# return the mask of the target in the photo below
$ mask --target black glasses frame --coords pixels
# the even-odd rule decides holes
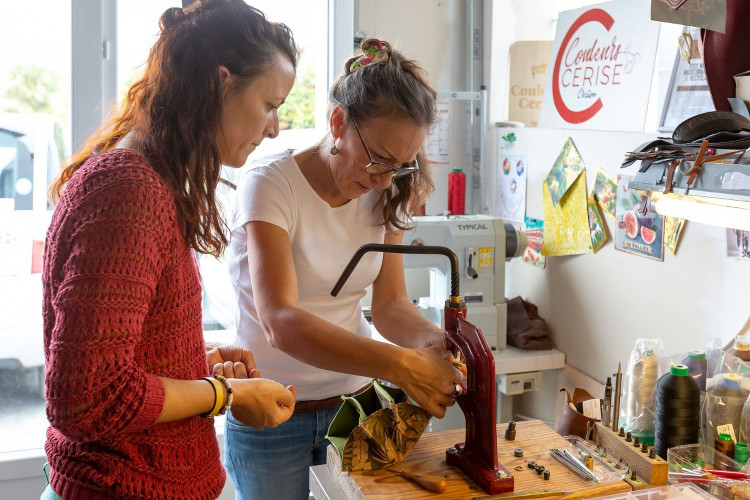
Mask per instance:
[[[394,178],[405,177],[403,176],[409,175],[419,170],[419,165],[416,158],[411,162],[402,164],[400,168],[387,163],[375,160],[372,156],[355,121],[350,118],[351,121],[367,155],[370,162],[365,168],[366,171],[372,175],[382,175],[392,173]]]

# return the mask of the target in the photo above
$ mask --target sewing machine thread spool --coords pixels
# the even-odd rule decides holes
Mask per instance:
[[[701,391],[699,384],[693,377],[689,376],[689,370],[687,366],[680,364],[670,366],[670,372],[661,377],[657,383],[655,423],[655,433],[654,447],[658,456],[667,459],[667,449],[676,446],[698,442],[700,426],[700,414],[694,410],[699,407]]]

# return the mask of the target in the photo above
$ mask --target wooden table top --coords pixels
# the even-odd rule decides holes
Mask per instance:
[[[516,439],[512,441],[505,440],[504,436],[507,424],[497,424],[498,461],[514,476],[514,493],[550,490],[558,490],[566,492],[552,498],[589,498],[632,490],[625,481],[616,479],[595,483],[581,479],[547,454],[549,448],[565,448],[569,443],[540,420],[516,422]],[[441,476],[446,479],[447,489],[443,494],[432,493],[411,482],[386,470],[353,472],[347,475],[367,499],[426,499],[431,498],[460,499],[481,497],[488,495],[472,482],[458,469],[448,465],[445,460],[446,449],[465,440],[465,428],[448,431],[425,433],[407,458],[395,467],[403,471],[424,475]],[[527,466],[527,461],[535,461],[551,471],[550,479],[546,480]],[[516,458],[513,453],[516,448],[523,449],[524,457]]]

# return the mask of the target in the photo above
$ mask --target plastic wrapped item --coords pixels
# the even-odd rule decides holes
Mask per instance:
[[[690,351],[687,356],[683,359],[683,363],[688,367],[690,376],[692,376],[698,383],[701,391],[706,391],[706,385],[708,365],[706,354],[704,351]]]
[[[743,376],[735,373],[722,373],[707,390],[705,398],[705,414],[704,443],[713,443],[722,432],[731,435],[733,441],[737,441],[740,428],[742,411],[749,393],[742,385]]]
[[[690,483],[679,484],[621,493],[600,497],[600,500],[606,499],[611,500],[645,500],[682,499],[686,500],[699,499],[715,499],[718,498]]]
[[[717,498],[721,499],[744,500],[750,500],[750,482],[744,481],[711,481],[708,486],[708,492]]]
[[[626,411],[625,424],[625,429],[642,442],[653,444],[654,438],[656,394],[656,386],[659,375],[659,358],[663,352],[661,338],[641,338],[637,339],[629,360],[627,375],[628,375],[627,392],[625,396],[623,405]]]
[[[750,498],[735,495],[745,488],[750,486],[750,482],[738,479],[746,476],[739,463],[709,446],[700,444],[673,447],[668,450],[668,463],[669,469],[668,484],[686,484],[691,483],[710,493],[719,499]],[[736,477],[736,479],[729,479],[729,477]]]

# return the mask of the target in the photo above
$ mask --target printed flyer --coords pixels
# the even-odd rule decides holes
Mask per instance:
[[[633,189],[628,189],[627,184],[633,177],[618,175],[617,190],[616,222],[615,237],[615,248],[622,251],[658,260],[663,260],[663,244],[664,216],[652,212],[647,209],[643,214],[642,197]]]

